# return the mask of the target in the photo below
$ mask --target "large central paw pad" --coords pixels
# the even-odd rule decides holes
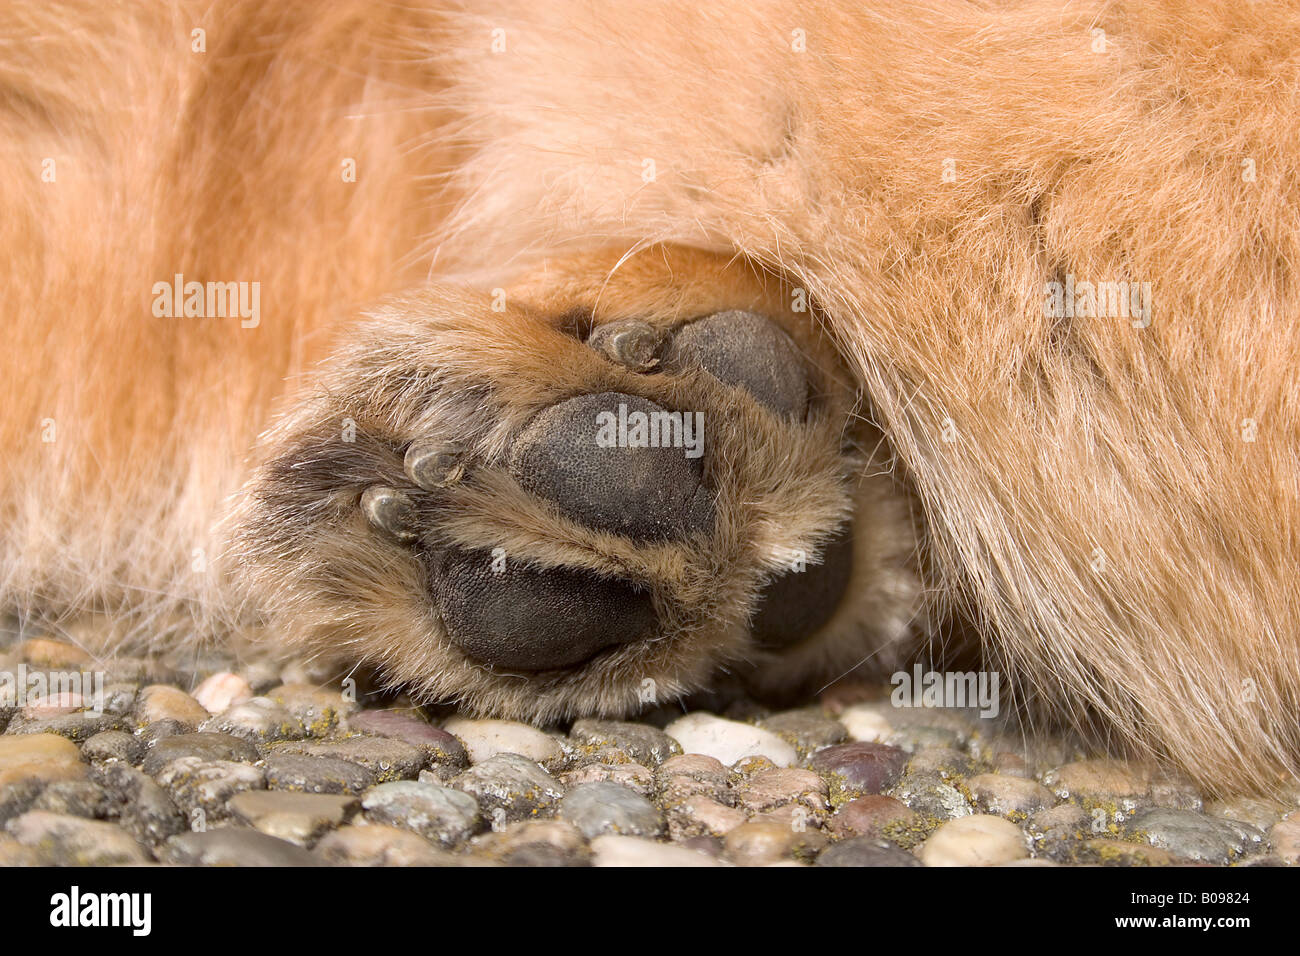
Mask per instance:
[[[794,341],[777,323],[754,313],[727,310],[671,329],[628,319],[596,327],[585,344],[624,373],[647,385],[649,376],[669,387],[647,389],[666,397],[675,393],[670,384],[704,373],[714,384],[696,408],[671,407],[630,392],[603,390],[567,398],[536,412],[516,431],[498,467],[525,491],[580,527],[616,536],[640,548],[694,541],[707,551],[717,530],[719,489],[710,485],[711,456],[736,452],[712,446],[709,438],[734,433],[738,413],[735,396],[744,395],[779,422],[771,428],[800,429],[811,405],[809,368]],[[459,444],[417,438],[405,449],[404,472],[415,488],[374,485],[362,495],[361,506],[368,520],[396,543],[414,545],[427,567],[430,595],[448,640],[474,661],[507,671],[542,672],[578,667],[606,651],[656,638],[662,613],[646,583],[583,568],[545,566],[495,557],[492,549],[451,546],[436,535],[437,510],[421,506],[420,497],[475,478]],[[765,646],[788,645],[826,622],[840,599],[852,550],[842,535],[827,566],[769,584],[754,622],[755,637]]]
[[[637,396],[606,392],[569,399],[539,413],[516,439],[509,462],[510,471],[523,487],[553,503],[566,515],[591,527],[643,540],[681,537],[694,532],[707,532],[712,526],[712,499],[703,482],[703,412],[670,411]]]

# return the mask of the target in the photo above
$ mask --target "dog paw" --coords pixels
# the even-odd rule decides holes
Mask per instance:
[[[373,667],[425,699],[453,700],[473,711],[538,719],[624,713],[705,687],[720,669],[730,669],[768,693],[803,686],[882,655],[892,661],[916,610],[915,543],[904,495],[874,454],[880,446],[831,347],[806,319],[774,309],[726,308],[681,318],[677,309],[606,315],[532,308],[486,319],[482,304],[469,295],[432,291],[394,303],[325,371],[321,393],[292,412],[270,437],[270,454],[245,491],[236,543],[236,569],[275,636],[319,654]]]

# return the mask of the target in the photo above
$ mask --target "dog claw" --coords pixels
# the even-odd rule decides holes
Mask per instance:
[[[613,322],[596,328],[588,339],[588,345],[616,363],[636,372],[647,372],[659,364],[658,354],[663,338],[663,332],[640,320],[629,319]]]
[[[461,459],[465,448],[458,443],[427,440],[419,440],[412,443],[405,454],[404,463],[404,472],[414,484],[427,491],[431,491],[454,484],[462,478],[465,470]]]
[[[361,496],[361,508],[371,525],[402,542],[412,542],[417,536],[417,524],[414,504],[407,494],[387,486],[375,485],[366,489]]]

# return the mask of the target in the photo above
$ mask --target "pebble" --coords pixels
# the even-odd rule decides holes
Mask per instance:
[[[453,735],[413,715],[390,710],[365,710],[349,716],[346,721],[349,728],[354,731],[375,736],[397,739],[424,750],[436,773],[453,775],[469,765],[469,758],[463,744]]]
[[[621,721],[585,719],[577,721],[572,727],[569,736],[577,743],[590,747],[611,747],[625,754],[632,761],[649,768],[658,767],[666,760],[683,752],[680,743],[667,734],[647,725]]]
[[[1129,811],[1149,799],[1151,782],[1148,770],[1140,765],[1130,765],[1116,760],[1086,760],[1067,764],[1046,773],[1043,779],[1044,785],[1062,799],[1100,803],[1117,803]]]
[[[559,818],[573,824],[588,840],[609,833],[632,836],[653,837],[662,834],[665,824],[660,811],[643,796],[619,784],[606,782],[584,783],[564,794],[558,809]]]
[[[87,669],[95,662],[90,654],[73,644],[45,637],[25,639],[18,647],[18,655],[28,664],[35,667],[57,670],[70,670],[79,671]]]
[[[287,753],[276,753],[268,756],[264,764],[268,789],[316,794],[360,794],[376,784],[376,778],[372,772],[359,764],[336,758],[311,756]]]
[[[755,774],[738,787],[738,804],[752,813],[764,812],[795,803],[820,814],[828,809],[829,789],[827,783],[817,774],[807,770],[788,768],[774,768]]]
[[[65,781],[50,784],[36,798],[31,805],[30,810],[43,810],[61,814],[93,819],[106,817],[109,813],[110,799],[101,787],[89,780]]]
[[[325,736],[339,726],[340,722],[358,710],[358,705],[340,692],[332,688],[300,683],[286,683],[267,691],[266,697],[284,709],[301,724],[309,736],[318,737]]]
[[[982,774],[967,779],[966,784],[977,807],[984,812],[1021,819],[1042,809],[1054,805],[1055,797],[1049,790],[1034,780],[999,774]]]
[[[560,779],[566,789],[586,783],[599,782],[607,782],[627,787],[643,796],[650,796],[654,788],[655,775],[649,768],[638,763],[625,763],[617,764],[593,763],[560,775]]]
[[[999,775],[1021,778],[1029,778],[1033,776],[1028,762],[1019,754],[1008,751],[999,751],[993,755],[992,762],[993,771]]]
[[[674,842],[702,836],[722,837],[748,820],[747,814],[743,811],[720,803],[703,794],[696,794],[667,807],[666,816],[670,834]]]
[[[186,833],[170,838],[159,851],[159,859],[163,862],[180,865],[279,867],[319,866],[319,859],[303,848],[285,840],[270,836],[257,830],[227,827],[199,832]]]
[[[274,753],[296,753],[308,756],[328,757],[355,763],[369,770],[379,783],[416,778],[427,762],[425,751],[400,739],[354,736],[326,742],[280,744],[275,748]]]
[[[905,773],[914,774],[934,774],[946,778],[968,775],[972,771],[973,761],[967,754],[945,747],[934,747],[917,751],[906,766]]]
[[[1204,805],[1204,812],[1211,817],[1221,819],[1233,820],[1250,825],[1262,831],[1266,831],[1284,817],[1292,809],[1279,801],[1246,797],[1240,797],[1224,800],[1215,800]]]
[[[687,754],[671,758],[663,763],[656,774],[655,786],[661,803],[670,805],[694,795],[703,795],[724,803],[735,802],[729,788],[729,775],[726,767],[715,758],[699,754]]]
[[[251,765],[220,760],[207,760],[193,756],[179,758],[168,763],[157,775],[157,782],[166,789],[175,805],[190,821],[192,826],[198,827],[226,821],[232,818],[226,804],[232,796],[242,791],[266,788],[263,769]]]
[[[36,783],[42,785],[57,781],[85,779],[88,767],[81,762],[79,749],[66,738],[51,733],[14,736],[0,736],[0,790],[9,785]]]
[[[774,733],[793,746],[801,756],[805,756],[821,748],[843,742],[849,736],[842,722],[824,715],[820,708],[807,708],[775,714],[759,720],[758,726]]]
[[[508,821],[528,818],[549,810],[564,794],[563,785],[537,763],[517,754],[505,753],[496,755],[472,767],[452,780],[450,785],[469,794],[477,799],[485,816],[495,822],[497,816],[494,811],[501,810],[501,817]]]
[[[194,727],[169,719],[164,719],[141,726],[136,734],[147,747],[151,746],[159,740],[169,737],[183,735],[191,732]]]
[[[315,858],[328,865],[375,867],[410,867],[455,865],[457,859],[411,831],[386,825],[368,824],[344,826],[323,836],[312,851]]]
[[[504,831],[485,834],[475,839],[473,849],[485,857],[510,866],[581,866],[590,863],[591,854],[584,837],[572,824],[558,820],[530,820],[509,825]]]
[[[894,733],[894,729],[878,706],[866,704],[858,704],[845,709],[839,716],[839,721],[845,729],[849,740],[859,742],[870,742],[883,743]]]
[[[747,866],[764,865],[796,858],[802,861],[811,861],[827,845],[827,838],[817,830],[811,828],[799,832],[775,822],[767,821],[750,821],[730,831],[724,839],[724,853],[727,859],[738,865]]]
[[[1300,863],[1300,810],[1272,826],[1268,832],[1268,843],[1272,853],[1285,862],[1292,865]]]
[[[35,850],[21,844],[10,836],[0,833],[0,868],[23,867],[32,867],[45,865],[39,853]]]
[[[379,785],[367,793],[362,802],[367,821],[410,829],[429,840],[450,849],[470,838],[479,827],[479,808],[474,796],[452,788],[413,781],[396,781]]]
[[[140,690],[135,702],[135,718],[142,724],[148,724],[163,720],[173,720],[191,731],[209,719],[209,712],[193,697],[177,688],[166,685],[151,685]]]
[[[104,790],[114,805],[119,824],[143,844],[153,846],[188,828],[189,822],[179,811],[165,790],[144,773],[122,762],[109,762],[92,771],[95,780]]]
[[[444,723],[443,729],[457,737],[464,745],[471,763],[477,764],[503,753],[520,755],[543,765],[553,765],[564,757],[564,752],[559,742],[549,735],[526,724],[505,720],[452,718]]]
[[[1076,855],[1077,861],[1099,864],[1105,866],[1135,866],[1148,867],[1186,864],[1166,849],[1114,839],[1102,838],[1094,838],[1086,841]]]
[[[286,791],[249,790],[236,794],[229,802],[229,808],[237,818],[265,834],[302,846],[310,846],[325,832],[346,823],[360,806],[356,797]]]
[[[86,705],[81,694],[70,691],[62,691],[29,699],[20,712],[22,716],[30,718],[39,718],[66,715],[83,709]]]
[[[107,866],[150,862],[150,856],[129,833],[115,824],[36,809],[23,814],[6,823],[6,829],[17,842],[36,850],[44,865]]]
[[[712,756],[725,765],[732,765],[744,758],[757,755],[765,756],[778,766],[787,767],[797,762],[798,754],[794,747],[772,732],[752,725],[724,719],[705,712],[694,712],[674,721],[664,729],[667,734],[677,740],[685,753],[696,753]]]
[[[809,762],[810,769],[829,778],[831,799],[833,805],[867,793],[878,793],[892,785],[898,778],[908,759],[907,754],[899,748],[884,744],[865,742],[856,742],[824,748],[813,755]]]
[[[114,716],[123,717],[130,715],[136,706],[140,689],[137,684],[129,683],[110,683],[105,686],[104,691],[103,712]]]
[[[110,713],[95,714],[87,710],[50,716],[32,716],[18,715],[12,718],[6,728],[6,735],[52,734],[64,737],[75,742],[82,742],[97,734],[108,730],[121,729],[124,725],[120,718]]]
[[[244,702],[254,696],[252,688],[242,676],[228,671],[224,671],[212,675],[199,684],[194,690],[192,696],[208,713],[213,715],[220,714],[236,704]]]
[[[887,840],[866,836],[862,836],[841,841],[828,848],[817,857],[816,866],[851,867],[897,867],[922,866],[921,860]]]
[[[112,760],[119,760],[132,765],[139,763],[142,759],[146,749],[143,741],[131,734],[115,730],[100,732],[86,740],[81,748],[81,756],[92,763],[97,763]]]
[[[1026,838],[1017,826],[1001,817],[983,814],[977,814],[957,818],[944,823],[924,842],[919,853],[920,859],[926,866],[989,866],[1011,862],[1029,856]]]
[[[891,694],[888,718],[895,728],[895,736],[915,732],[926,738],[936,735],[942,736],[949,741],[943,744],[926,742],[925,746],[947,746],[963,748],[974,731],[986,725],[987,721],[979,717],[977,708],[927,707],[899,707],[894,705]]]
[[[170,736],[157,740],[145,755],[142,766],[145,773],[155,776],[171,761],[184,757],[195,757],[207,761],[217,760],[244,763],[255,763],[259,758],[256,748],[246,740],[224,733],[190,733]]]
[[[1194,811],[1155,807],[1140,811],[1128,820],[1126,829],[1130,835],[1142,837],[1150,844],[1192,861],[1225,864],[1246,852],[1262,845],[1263,835],[1259,830],[1246,824],[1222,819],[1215,819]]]
[[[891,791],[892,795],[922,816],[942,820],[950,820],[969,815],[973,812],[971,805],[965,794],[941,775],[928,773],[906,775]]]
[[[719,862],[710,855],[687,848],[659,843],[639,837],[619,835],[602,835],[591,841],[592,865],[599,867],[701,867],[718,866]]]
[[[267,697],[253,697],[231,707],[219,714],[206,719],[200,725],[201,731],[224,733],[256,743],[262,743],[285,740],[298,740],[308,736],[308,730],[301,720],[293,715],[284,707]]]
[[[827,822],[827,828],[832,835],[841,839],[860,836],[867,837],[885,837],[897,841],[901,833],[918,827],[921,819],[917,813],[899,801],[889,796],[874,794],[856,798],[840,806]]]

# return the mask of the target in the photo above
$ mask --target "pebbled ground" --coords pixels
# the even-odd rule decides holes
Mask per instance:
[[[1300,862],[1300,790],[1290,802],[1206,799],[1189,781],[1137,764],[1085,754],[1064,738],[1015,736],[967,711],[893,708],[883,687],[835,693],[797,709],[773,712],[745,699],[734,699],[720,712],[661,707],[634,721],[581,720],[559,728],[471,718],[351,691],[303,664],[240,663],[217,656],[96,663],[70,643],[0,635],[0,675],[103,670],[105,711],[97,716],[70,694],[0,706],[0,865],[695,865],[939,866],[952,865],[1291,865]]]

